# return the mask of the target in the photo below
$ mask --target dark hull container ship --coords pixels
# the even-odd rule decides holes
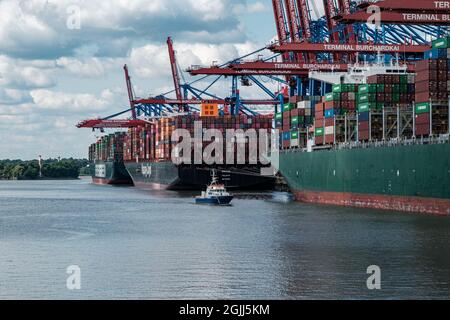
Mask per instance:
[[[125,165],[129,174],[133,180],[134,185],[138,187],[156,189],[185,190],[203,190],[211,181],[212,169],[216,170],[220,182],[230,189],[239,190],[273,190],[276,179],[272,176],[264,176],[260,175],[262,164],[248,164],[248,142],[246,148],[246,157],[244,165],[219,165],[209,166],[204,164],[198,165],[181,164],[176,166],[171,160],[172,150],[174,143],[171,139],[173,130],[182,129],[189,131],[193,138],[195,123],[201,123],[203,128],[214,128],[221,131],[225,138],[227,129],[241,130],[253,129],[271,132],[273,116],[262,116],[248,117],[243,115],[237,116],[220,116],[206,117],[195,114],[188,116],[181,116],[162,118],[147,126],[130,128],[124,140],[124,155]],[[204,142],[203,147],[209,144]]]
[[[274,177],[261,176],[258,168],[246,168],[226,167],[222,168],[218,167],[214,169],[209,167],[186,166],[182,165],[178,166],[169,161],[167,162],[156,162],[126,163],[126,168],[132,179],[135,186],[143,188],[154,189],[183,190],[203,190],[211,181],[211,175],[213,170],[215,170],[219,180],[227,189],[242,190],[273,190],[275,181]]]

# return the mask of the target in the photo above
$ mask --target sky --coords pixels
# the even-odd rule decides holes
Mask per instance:
[[[89,144],[93,143],[100,134],[87,129],[78,129],[74,126],[81,120],[106,116],[129,108],[122,66],[126,63],[129,67],[135,92],[138,97],[146,97],[170,91],[173,87],[166,45],[167,35],[172,37],[180,66],[183,70],[192,65],[210,66],[213,61],[224,62],[265,46],[276,36],[271,0],[47,0],[0,0],[0,159],[34,159],[39,155],[45,157],[86,157]],[[215,85],[215,92],[224,96],[230,89],[230,81],[225,81]],[[253,88],[242,93],[248,97],[262,97],[262,93]],[[185,75],[188,82],[193,79]],[[207,86],[201,82],[198,87]],[[275,89],[277,85],[269,84]]]

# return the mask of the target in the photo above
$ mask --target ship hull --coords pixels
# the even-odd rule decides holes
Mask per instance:
[[[141,188],[152,189],[183,190],[203,190],[211,181],[212,168],[189,166],[177,166],[170,162],[143,162],[141,163],[125,163],[126,168],[133,180],[134,185]],[[242,169],[232,168],[217,168],[216,171],[220,181],[227,189],[242,190],[272,190],[276,180],[272,177],[261,176],[258,172]]]
[[[92,166],[92,183],[99,185],[132,185],[133,182],[124,165],[122,162],[106,161],[96,161]]]
[[[280,170],[285,178],[297,201],[331,205],[336,205],[391,210],[438,215],[450,215],[450,144],[418,145],[364,148],[309,152],[294,151],[280,153]]]

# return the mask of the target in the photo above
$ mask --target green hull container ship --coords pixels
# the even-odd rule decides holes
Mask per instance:
[[[370,66],[351,66],[348,73],[336,80],[342,82],[333,86],[333,92],[324,97],[315,107],[315,120],[313,126],[304,125],[298,135],[303,137],[294,141],[284,141],[280,156],[280,171],[298,201],[324,204],[370,208],[450,216],[450,87],[441,79],[437,88],[431,79],[440,72],[447,74],[450,64],[450,59],[435,59],[441,56],[447,57],[448,49],[434,49],[427,54],[431,59],[419,62],[417,76],[408,73],[406,66],[377,64]],[[435,47],[450,47],[449,38],[435,44]]]
[[[437,144],[422,144],[398,146],[345,149],[337,150],[324,150],[309,152],[297,150],[284,151],[280,155],[280,170],[287,181],[297,201],[326,204],[402,211],[442,215],[450,215],[450,142]]]

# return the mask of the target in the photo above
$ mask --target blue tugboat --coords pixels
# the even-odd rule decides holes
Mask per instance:
[[[219,183],[214,169],[212,172],[212,179],[211,183],[207,187],[206,191],[202,191],[202,195],[195,198],[195,203],[198,204],[219,205],[222,206],[229,205],[234,197],[227,192],[224,185]]]

